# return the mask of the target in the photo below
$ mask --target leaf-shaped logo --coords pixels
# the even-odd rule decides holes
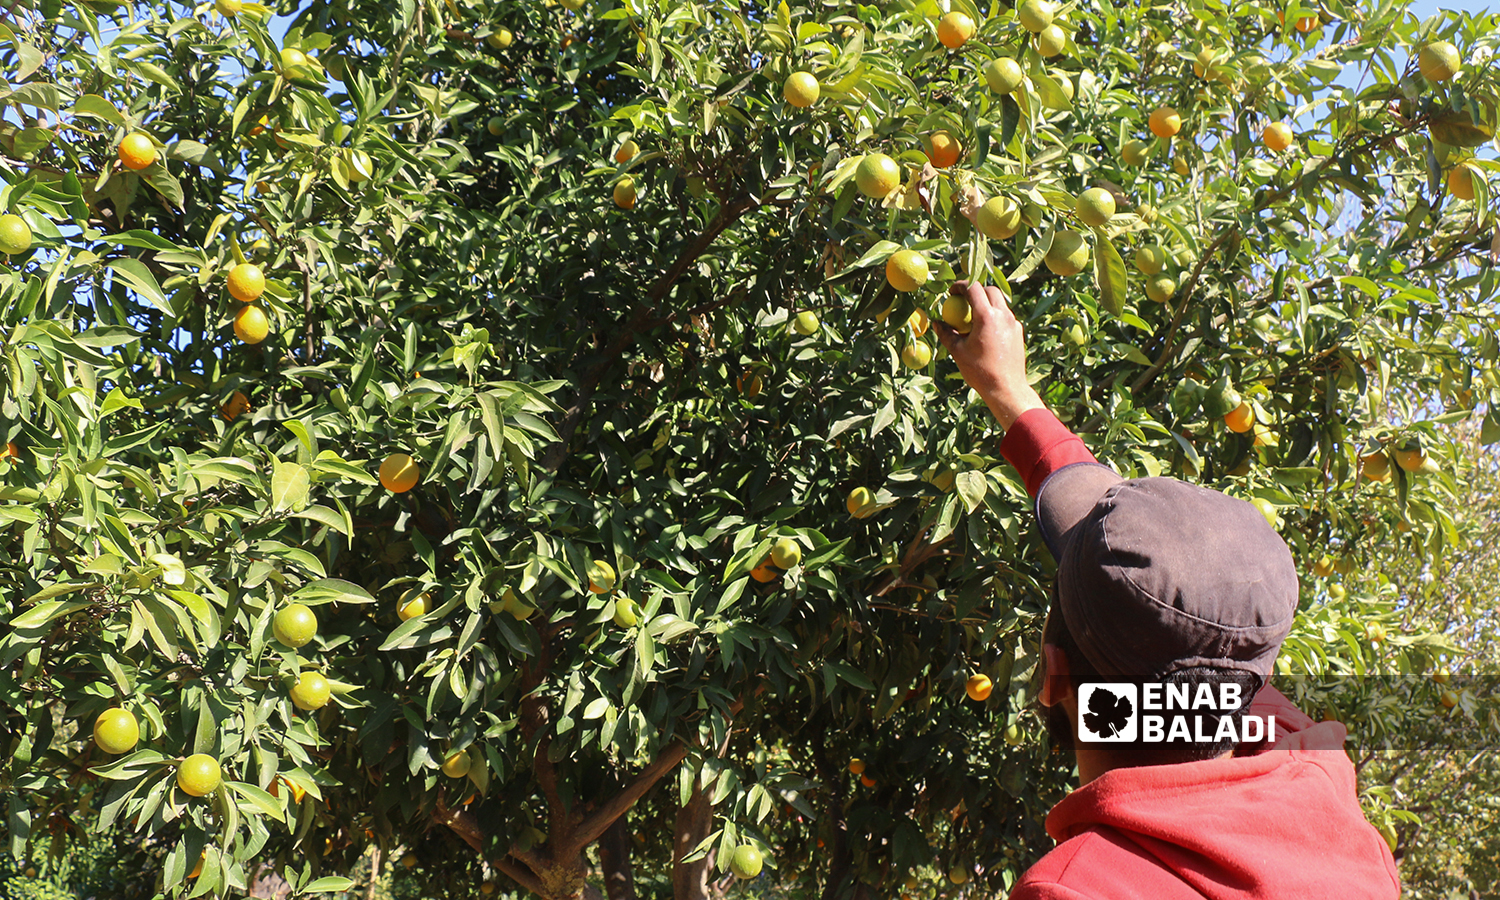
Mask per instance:
[[[1129,724],[1134,708],[1127,696],[1117,696],[1110,691],[1101,687],[1096,687],[1088,701],[1088,711],[1083,714],[1082,718],[1088,729],[1101,737],[1108,738],[1113,737],[1122,732]]]

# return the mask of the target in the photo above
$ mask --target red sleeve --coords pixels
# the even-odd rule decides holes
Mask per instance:
[[[1078,436],[1072,433],[1049,409],[1038,408],[1026,411],[1015,420],[1001,442],[1000,450],[1005,459],[1018,470],[1030,495],[1035,497],[1048,476],[1064,466],[1075,463],[1098,462]]]

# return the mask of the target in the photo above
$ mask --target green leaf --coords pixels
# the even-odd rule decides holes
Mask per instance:
[[[112,270],[116,276],[137,293],[143,296],[164,313],[170,316],[174,313],[156,279],[140,260],[130,257],[111,259],[106,263],[106,267]]]
[[[1127,295],[1127,276],[1124,262],[1103,227],[1095,226],[1093,230],[1095,237],[1094,248],[1095,264],[1094,268],[1101,306],[1112,315],[1118,317],[1124,312]]]

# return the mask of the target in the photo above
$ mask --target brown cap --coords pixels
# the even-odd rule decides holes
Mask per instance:
[[[1212,490],[1162,476],[1125,480],[1103,464],[1081,463],[1066,466],[1049,476],[1038,493],[1037,510],[1043,536],[1058,561],[1058,600],[1075,641],[1104,679],[1135,683],[1158,682],[1173,671],[1202,665],[1252,671],[1264,685],[1292,622],[1298,599],[1298,580],[1291,552],[1254,505]]]

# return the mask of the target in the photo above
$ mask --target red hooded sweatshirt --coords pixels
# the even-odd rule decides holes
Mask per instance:
[[[1389,900],[1400,895],[1396,866],[1385,840],[1365,819],[1357,800],[1355,771],[1343,748],[1347,730],[1338,722],[1314,722],[1269,685],[1258,694],[1247,714],[1276,717],[1275,740],[1240,745],[1232,757],[1192,763],[1112,769],[1068,795],[1049,812],[1045,828],[1060,844],[1023,875],[1009,900],[1358,900]],[[1002,454],[1017,468],[1033,497],[1050,472],[1070,463],[1095,461],[1083,443],[1046,410],[1033,410],[1018,417],[1001,446]]]

